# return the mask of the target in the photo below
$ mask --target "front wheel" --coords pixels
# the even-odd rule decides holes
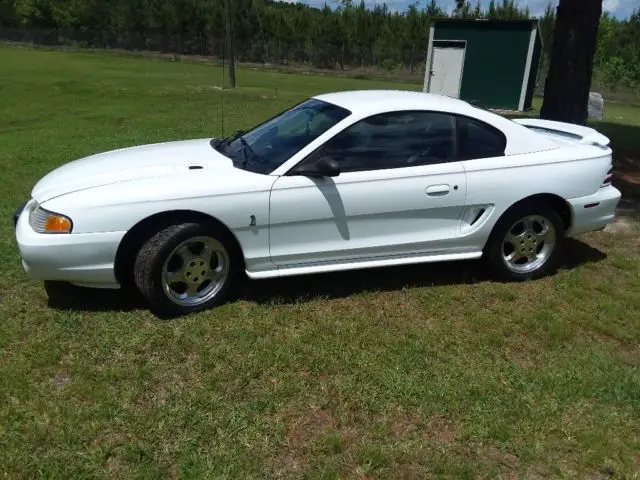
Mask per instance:
[[[237,285],[241,277],[240,257],[227,233],[211,226],[194,223],[185,223],[170,226],[156,233],[145,243],[138,253],[134,267],[135,283],[156,314],[162,317],[168,317],[191,313],[207,309],[224,302]]]
[[[564,237],[564,230],[561,218],[552,208],[544,205],[518,206],[503,217],[494,229],[489,240],[485,254],[485,259],[488,263],[491,270],[498,279],[509,281],[520,281],[539,278],[554,273],[558,268]]]

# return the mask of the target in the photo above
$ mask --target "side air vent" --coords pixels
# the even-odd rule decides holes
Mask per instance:
[[[602,184],[602,188],[609,186],[612,184],[613,174],[613,166],[611,166],[608,171],[606,175]]]
[[[485,213],[486,209],[482,208],[483,209],[479,209],[479,210],[474,218],[470,224],[472,226],[481,218],[484,213]]]
[[[468,234],[482,227],[486,222],[487,218],[489,218],[493,209],[493,205],[474,205],[465,207],[461,215],[459,225],[459,232],[464,235]]]
[[[200,165],[191,165],[187,168],[189,168],[189,170],[198,170],[204,168]]]

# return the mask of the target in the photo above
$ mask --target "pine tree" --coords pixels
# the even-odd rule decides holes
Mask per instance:
[[[579,124],[586,124],[588,99],[591,84],[598,29],[602,10],[602,0],[560,0],[557,10],[557,14],[549,72],[546,80],[544,101],[541,111],[541,118]]]

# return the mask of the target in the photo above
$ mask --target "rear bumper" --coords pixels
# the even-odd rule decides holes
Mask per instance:
[[[32,201],[19,213],[16,223],[16,238],[22,259],[23,268],[31,278],[39,280],[55,280],[66,281],[79,285],[97,287],[118,288],[118,283],[114,271],[114,262],[118,245],[126,232],[109,232],[85,234],[38,234],[30,227],[28,218]]]
[[[599,190],[596,194],[590,196],[577,198],[568,200],[572,210],[572,224],[567,234],[569,236],[574,236],[591,231],[601,229],[615,220],[616,210],[621,198],[621,192],[613,186],[608,186]]]

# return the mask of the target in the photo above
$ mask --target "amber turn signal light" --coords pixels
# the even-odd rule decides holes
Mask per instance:
[[[71,231],[71,223],[69,219],[65,217],[57,215],[50,215],[47,219],[45,223],[44,228],[45,232],[52,233],[67,233]]]

